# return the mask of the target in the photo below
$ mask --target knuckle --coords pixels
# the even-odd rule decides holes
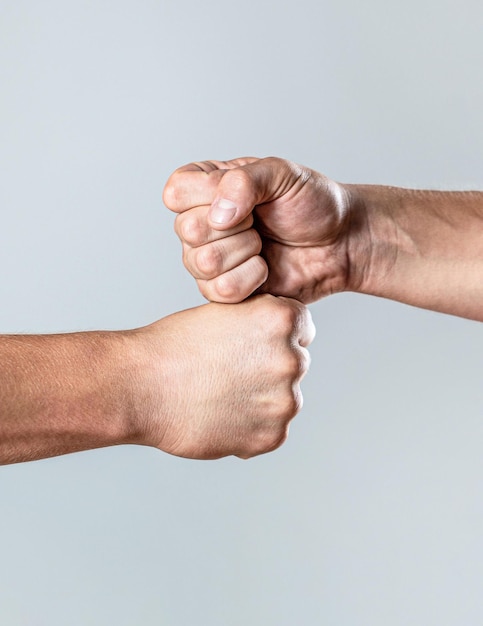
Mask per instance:
[[[309,351],[305,348],[300,347],[299,351],[300,355],[301,363],[301,374],[300,376],[301,378],[306,374],[310,367],[311,363],[311,357]]]
[[[291,162],[281,157],[269,156],[270,157],[265,157],[263,160],[265,164],[267,164],[274,169],[286,168],[290,167],[291,163]]]
[[[280,307],[278,314],[278,330],[285,335],[292,335],[293,339],[298,339],[307,333],[307,337],[314,335],[314,329],[312,320],[308,309],[303,305],[293,299],[278,298],[278,303]],[[310,339],[305,342],[310,344]]]
[[[206,231],[206,227],[198,217],[189,213],[186,213],[179,216],[176,221],[176,227],[179,237],[188,244],[194,246],[198,245],[203,242]]]
[[[279,332],[284,335],[288,335],[292,333],[295,325],[297,321],[297,313],[295,309],[289,305],[280,301],[276,301],[275,303],[277,307],[276,323],[276,327]]]
[[[234,455],[237,457],[242,460],[249,460],[253,455],[249,453],[245,452],[244,452]]]
[[[278,439],[274,448],[273,449],[280,447],[287,441],[289,433],[289,425],[287,424],[283,429],[281,434]]]
[[[229,275],[221,275],[215,279],[214,288],[216,292],[222,299],[230,302],[237,298],[238,292],[236,281]]]
[[[288,424],[282,424],[274,428],[272,428],[259,434],[253,443],[251,449],[251,456],[254,456],[271,452],[281,446],[286,440],[288,436]]]
[[[215,242],[210,244],[197,251],[196,258],[196,264],[199,271],[208,279],[216,277],[221,272],[224,259],[223,253],[221,247]]]
[[[273,169],[283,172],[286,178],[299,179],[306,182],[312,175],[312,171],[308,168],[304,167],[293,161],[287,159],[276,157],[267,157],[266,160]]]
[[[286,359],[285,371],[288,377],[292,380],[299,380],[304,374],[306,372],[307,366],[306,360],[303,354],[299,351],[292,351]]]
[[[285,420],[289,421],[299,413],[303,405],[303,397],[299,389],[295,389],[297,390],[292,390],[292,392],[288,394],[284,402],[284,406],[282,410],[282,416]]]
[[[235,193],[244,191],[248,187],[250,187],[252,183],[252,179],[249,173],[245,170],[241,168],[237,168],[239,169],[230,170],[225,174],[223,182],[224,186],[228,186]]]

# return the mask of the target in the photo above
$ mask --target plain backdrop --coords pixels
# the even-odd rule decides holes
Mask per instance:
[[[171,213],[162,206],[162,186],[173,169],[191,160],[277,155],[311,166],[340,181],[448,189],[483,188],[483,150],[483,6],[479,0],[309,0],[181,1],[173,0],[0,0],[0,333],[133,328],[203,301],[182,265]],[[204,463],[178,459],[149,448],[119,447],[0,468],[0,623],[10,626],[247,626],[433,626],[472,626],[483,623],[483,336],[480,324],[369,297],[343,293],[310,306],[318,331],[312,350],[313,364],[303,385],[305,404],[283,449],[247,462],[232,458]]]

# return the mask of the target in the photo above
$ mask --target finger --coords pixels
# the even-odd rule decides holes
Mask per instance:
[[[297,317],[294,325],[293,338],[299,345],[305,348],[311,344],[316,334],[316,329],[310,312],[308,308],[297,300],[289,298],[280,295],[279,299],[284,301],[297,310]]]
[[[268,158],[255,161],[243,166],[227,170],[219,181],[216,196],[213,200],[209,216],[210,223],[213,228],[223,230],[229,228],[243,220],[253,210],[256,205],[271,201],[284,195],[303,174],[304,170],[285,160],[276,158]]]
[[[311,357],[309,352],[307,348],[299,344],[297,347],[298,355],[300,362],[300,372],[298,382],[300,382],[306,374],[309,369],[311,362]]]
[[[197,247],[222,238],[247,230],[253,226],[253,217],[251,214],[239,224],[225,231],[221,231],[212,229],[208,222],[208,217],[209,205],[198,206],[177,215],[175,221],[174,228],[181,241],[192,247]]]
[[[253,256],[243,263],[211,280],[197,279],[198,286],[201,292],[208,300],[223,303],[238,303],[244,300],[267,279],[268,269],[264,260],[259,256]]]
[[[180,173],[192,171],[195,172],[204,172],[209,173],[215,170],[225,170],[238,168],[257,161],[261,159],[258,157],[240,157],[229,160],[213,160],[195,161],[180,167],[176,169],[174,173]]]
[[[171,175],[166,184],[163,193],[163,201],[167,208],[177,213],[180,213],[193,207],[205,204],[211,204],[216,194],[217,187],[223,175],[223,171],[215,169],[211,171],[206,171],[199,168],[195,169],[186,169],[180,168]]]
[[[210,161],[194,162],[178,168],[168,179],[163,192],[163,200],[168,209],[178,213],[203,204],[210,204],[214,199],[218,184],[226,170],[241,167],[257,160],[253,157],[245,157],[228,161]]]
[[[183,260],[186,267],[195,278],[207,280],[212,279],[238,266],[261,252],[262,242],[258,232],[253,229],[249,229],[240,233],[214,241],[196,248],[184,245],[184,251]]]

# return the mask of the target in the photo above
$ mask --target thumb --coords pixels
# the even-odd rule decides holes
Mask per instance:
[[[246,165],[227,170],[219,182],[215,198],[209,210],[208,218],[211,226],[217,230],[225,230],[233,227],[240,223],[252,212],[256,205],[273,200],[286,192],[285,183],[291,173],[289,168],[284,160],[276,158],[265,158]]]

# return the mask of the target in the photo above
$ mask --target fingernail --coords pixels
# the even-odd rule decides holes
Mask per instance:
[[[231,221],[235,214],[237,208],[235,204],[231,201],[227,199],[221,198],[215,200],[212,205],[210,213],[210,217],[211,221],[220,224],[225,224]]]

